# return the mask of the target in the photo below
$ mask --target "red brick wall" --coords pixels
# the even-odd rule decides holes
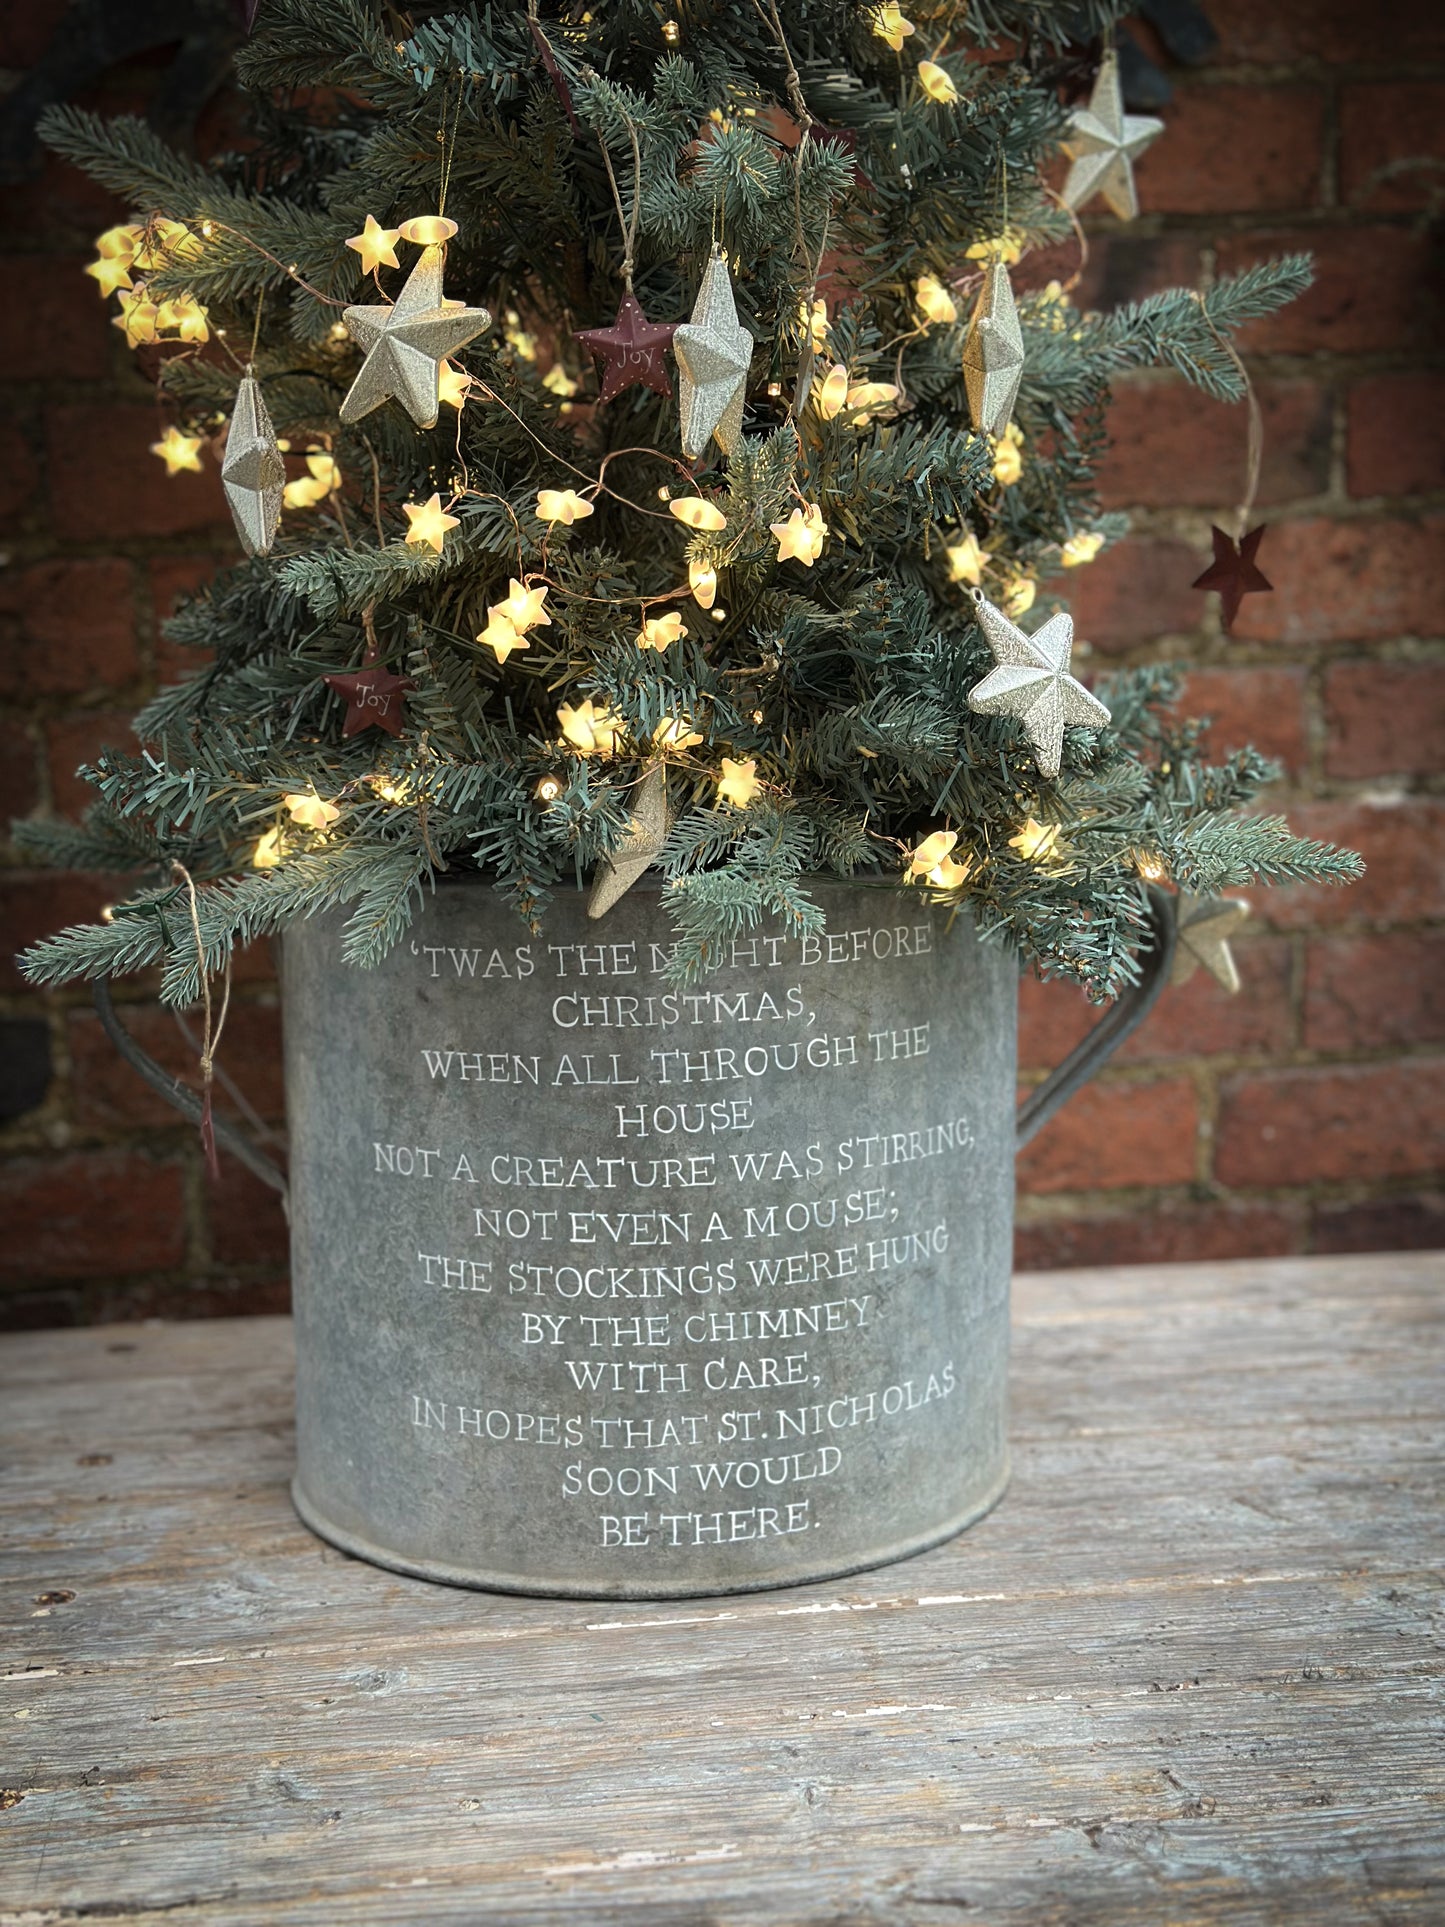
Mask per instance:
[[[1175,78],[1165,133],[1138,168],[1142,215],[1132,227],[1094,226],[1084,294],[1099,306],[1230,271],[1285,248],[1314,251],[1318,280],[1306,298],[1241,337],[1266,420],[1259,512],[1270,524],[1260,558],[1276,593],[1246,600],[1232,640],[1221,633],[1215,602],[1188,587],[1208,552],[1208,525],[1236,505],[1243,481],[1245,409],[1211,406],[1170,375],[1142,374],[1118,391],[1103,496],[1135,520],[1130,540],[1069,582],[1079,632],[1093,641],[1093,661],[1188,660],[1190,705],[1213,716],[1220,750],[1252,741],[1286,766],[1277,800],[1300,831],[1340,839],[1365,853],[1370,874],[1352,890],[1255,891],[1255,920],[1235,949],[1245,987],[1230,1000],[1202,973],[1167,1000],[1106,1073],[1032,1144],[1021,1163],[1019,1262],[1036,1265],[1379,1248],[1444,1243],[1445,845],[1445,615],[1445,425],[1440,208],[1445,192],[1445,11],[1404,0],[1379,13],[1341,0],[1204,0],[1222,43],[1211,65]],[[1028,983],[1023,995],[1022,1062],[1037,1076],[1075,1041],[1086,1019],[1071,991]]]
[[[1221,636],[1213,601],[1188,588],[1208,551],[1208,524],[1236,501],[1245,445],[1243,409],[1218,409],[1166,376],[1140,376],[1118,395],[1105,498],[1136,516],[1130,541],[1068,582],[1092,663],[1187,658],[1196,705],[1214,715],[1221,749],[1252,740],[1286,763],[1285,803],[1297,827],[1360,847],[1371,871],[1355,890],[1258,893],[1256,921],[1236,948],[1245,991],[1230,1001],[1203,975],[1173,993],[1113,1067],[1032,1144],[1021,1165],[1019,1256],[1029,1266],[1387,1247],[1445,1242],[1439,1131],[1445,1027],[1445,788],[1439,780],[1445,704],[1440,230],[1431,217],[1445,183],[1445,13],[1417,0],[1377,13],[1337,0],[1209,0],[1222,47],[1210,67],[1179,76],[1165,136],[1140,167],[1143,215],[1131,229],[1095,224],[1084,294],[1100,306],[1230,269],[1288,246],[1315,250],[1320,279],[1306,299],[1245,337],[1269,437],[1259,501],[1271,525],[1261,558],[1277,593],[1247,601],[1233,640]],[[146,450],[157,420],[148,389],[81,269],[89,240],[116,212],[74,173],[51,164],[36,183],[0,189],[10,300],[0,310],[0,813],[72,807],[75,763],[124,734],[124,718],[172,669],[157,627],[175,593],[202,578],[231,544],[213,473],[170,480]],[[39,873],[12,856],[0,874],[0,1019],[13,1064],[47,1045],[51,1076],[0,1133],[0,1323],[273,1309],[285,1300],[283,1225],[270,1195],[231,1163],[212,1186],[190,1133],[109,1052],[83,992],[43,998],[23,990],[8,952],[105,901],[105,883]],[[275,989],[259,956],[242,971],[224,1059],[264,1116],[280,1115]],[[1023,994],[1022,1059],[1031,1081],[1067,1050],[1089,1018],[1075,992],[1030,983]],[[185,1040],[137,984],[128,1016],[141,1039],[175,1069],[187,1062]],[[30,59],[47,16],[39,8],[0,26],[0,68]],[[94,104],[133,106],[153,76],[140,66],[108,77]]]

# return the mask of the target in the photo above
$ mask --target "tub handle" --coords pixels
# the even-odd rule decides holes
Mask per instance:
[[[199,1126],[203,1112],[202,1100],[188,1087],[165,1071],[134,1039],[120,1021],[113,1004],[109,977],[102,976],[95,981],[92,998],[103,1028],[119,1054],[138,1072],[145,1082],[184,1116]],[[288,1206],[288,1181],[280,1168],[228,1119],[212,1115],[214,1137],[261,1180],[280,1194],[284,1208]]]
[[[1170,979],[1177,938],[1176,898],[1150,884],[1147,888],[1149,947],[1141,956],[1139,981],[1121,994],[1062,1063],[1029,1096],[1018,1109],[1016,1119],[1016,1149],[1021,1149],[1102,1066],[1127,1038],[1144,1022]]]

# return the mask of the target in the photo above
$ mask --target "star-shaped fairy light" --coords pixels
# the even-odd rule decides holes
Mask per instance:
[[[916,305],[929,325],[951,325],[957,322],[957,307],[949,291],[934,274],[926,273],[917,277],[914,283],[914,296]]]
[[[721,771],[717,778],[718,802],[726,802],[745,809],[761,788],[761,783],[756,774],[757,766],[756,759],[736,760],[724,756],[721,760]]]
[[[1096,194],[1101,194],[1112,212],[1122,220],[1133,220],[1139,211],[1133,164],[1163,130],[1164,122],[1152,117],[1125,114],[1117,58],[1112,49],[1105,54],[1087,106],[1076,110],[1070,117],[1068,133],[1061,144],[1072,162],[1061,195],[1067,207],[1077,212]]]
[[[504,664],[512,653],[529,648],[528,639],[507,616],[500,604],[489,608],[489,624],[475,636],[478,643],[491,648],[498,662]]]
[[[1042,775],[1052,780],[1059,773],[1065,724],[1076,724],[1099,728],[1109,722],[1110,711],[1069,673],[1072,645],[1073,618],[1064,611],[1052,617],[1032,636],[1027,635],[979,593],[974,594],[979,623],[998,666],[969,693],[969,705],[976,713],[1011,716],[1022,723]]]
[[[958,840],[958,832],[939,830],[931,833],[923,838],[913,850],[907,853],[906,879],[911,882],[925,876],[949,857]]]
[[[281,801],[297,827],[325,832],[342,814],[338,806],[321,798],[313,791],[284,794]]]
[[[425,504],[406,503],[402,506],[409,525],[404,539],[408,546],[427,546],[440,555],[447,532],[459,525],[459,519],[445,512],[441,506],[439,494],[434,492]]]
[[[550,626],[551,620],[544,607],[549,587],[529,588],[516,578],[510,578],[508,596],[495,607],[505,613],[519,630],[524,631],[536,626]]]
[[[639,648],[661,652],[689,633],[679,612],[671,611],[657,617],[645,618],[635,639]]]
[[[1197,898],[1181,893],[1178,899],[1176,923],[1177,939],[1170,983],[1177,985],[1186,982],[1201,964],[1229,994],[1237,994],[1241,984],[1228,939],[1250,914],[1250,906],[1243,900],[1209,896]]]
[[[223,487],[240,540],[248,555],[269,552],[280,519],[286,479],[285,466],[258,383],[248,371],[238,385],[221,471]]]
[[[1021,479],[1023,467],[1022,454],[1022,432],[1015,423],[1010,422],[996,439],[993,446],[993,472],[995,481],[1002,487],[1014,486]]]
[[[551,620],[544,607],[548,587],[530,589],[516,578],[510,578],[508,597],[488,608],[489,623],[477,636],[476,641],[492,649],[499,663],[505,663],[511,653],[528,648],[527,630],[537,626],[550,626]]]
[[[162,334],[172,334],[182,342],[205,344],[210,338],[208,311],[190,294],[165,299],[158,305],[156,315],[156,330]]]
[[[433,428],[439,417],[441,362],[468,343],[491,324],[489,311],[447,304],[443,296],[443,246],[426,246],[395,303],[389,306],[355,306],[345,309],[345,327],[367,356],[339,410],[342,421],[356,421],[391,398],[399,399],[420,428]]]
[[[818,504],[810,503],[801,508],[795,508],[786,521],[770,525],[770,531],[778,541],[778,561],[797,559],[810,568],[819,556],[829,531]]]
[[[905,881],[910,883],[926,881],[937,889],[956,890],[966,881],[972,870],[972,859],[965,854],[962,861],[955,860],[951,854],[958,842],[958,833],[953,831],[936,831],[927,836],[911,851],[906,851]]]
[[[1008,847],[1017,850],[1021,861],[1044,862],[1054,854],[1060,831],[1057,824],[1040,824],[1030,815],[1016,834],[1008,840]]]
[[[401,237],[401,230],[385,228],[368,212],[361,235],[348,238],[345,245],[360,255],[363,272],[369,276],[380,266],[397,268],[400,264],[394,248]]]
[[[897,52],[901,51],[905,38],[913,35],[916,30],[913,23],[902,13],[901,8],[891,2],[876,6],[873,10],[870,23],[872,32]]]
[[[586,911],[590,919],[601,918],[649,868],[666,840],[668,829],[665,771],[660,761],[649,770],[637,788],[627,834],[614,851],[598,865]]]
[[[201,473],[200,451],[203,445],[203,438],[186,434],[173,424],[166,429],[160,440],[150,446],[150,451],[164,462],[168,476],[174,477],[184,471]]]
[[[1094,560],[1104,546],[1106,537],[1098,531],[1083,531],[1069,538],[1062,544],[1060,558],[1063,567],[1068,568],[1083,566]]]
[[[559,522],[569,526],[580,520],[592,516],[595,505],[572,489],[558,490],[545,488],[538,491],[535,514],[540,521],[551,524]]]
[[[712,437],[728,455],[740,439],[747,377],[753,350],[753,337],[739,321],[725,252],[715,248],[706,267],[690,321],[677,327],[672,341],[680,373],[679,390],[680,437],[683,452],[690,461],[701,455]]]
[[[557,712],[558,725],[565,740],[585,757],[597,754],[609,756],[616,752],[618,740],[624,728],[623,718],[605,705],[595,705],[590,698],[574,706],[560,705]]]
[[[134,237],[135,265],[145,272],[161,271],[180,262],[193,261],[202,252],[201,239],[180,222],[158,216],[153,218],[143,227],[137,226],[127,230],[109,230],[110,235],[128,233]]]
[[[339,491],[342,484],[341,473],[331,453],[323,448],[313,447],[306,451],[307,474],[287,483],[283,491],[283,507],[293,509],[315,507],[330,495]]]
[[[120,312],[112,319],[112,325],[122,330],[128,345],[132,347],[153,343],[158,339],[157,328],[158,307],[150,298],[145,287],[141,286],[130,291],[120,290],[118,297]]]
[[[984,553],[976,535],[969,530],[960,535],[958,542],[945,548],[951,581],[979,586],[986,561]]]
[[[997,259],[986,270],[982,289],[972,316],[962,355],[966,390],[973,424],[979,431],[995,436],[1002,435],[1014,412],[1024,363],[1023,339],[1007,268]]]
[[[438,213],[414,216],[402,223],[398,231],[402,239],[422,247],[445,244],[459,232],[457,222]]]
[[[416,685],[408,678],[400,677],[379,665],[372,665],[355,672],[329,675],[322,680],[347,703],[342,735],[348,739],[373,725],[395,737],[401,734],[404,726],[403,696]]]
[[[84,269],[84,273],[96,280],[101,297],[108,297],[118,289],[130,290],[133,284],[129,269],[130,262],[127,258],[117,255],[102,255]]]
[[[1226,633],[1230,632],[1244,596],[1249,593],[1272,592],[1273,586],[1257,566],[1256,557],[1266,526],[1262,524],[1243,535],[1237,546],[1228,533],[1212,525],[1213,560],[1209,567],[1195,579],[1191,586],[1196,589],[1217,591],[1220,598],[1222,624]]]
[[[676,716],[664,716],[653,733],[653,746],[663,752],[670,750],[680,752],[703,742],[704,738],[702,733],[692,728],[688,717]]]
[[[136,225],[122,225],[111,227],[98,236],[94,244],[98,255],[102,258],[115,258],[123,260],[127,265],[134,262],[144,238],[144,230]]]
[[[474,378],[466,371],[457,367],[449,361],[443,360],[440,366],[438,381],[439,403],[461,410],[464,406]]]
[[[265,832],[258,840],[253,850],[251,862],[255,869],[264,871],[278,867],[283,859],[281,831],[278,824]]]
[[[604,364],[599,400],[609,402],[632,386],[644,386],[664,397],[671,397],[672,387],[665,363],[665,353],[677,330],[677,324],[654,323],[648,319],[635,297],[629,292],[623,296],[612,327],[579,331],[575,338]]]

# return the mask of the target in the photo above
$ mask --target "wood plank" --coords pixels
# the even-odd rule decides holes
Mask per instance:
[[[1443,1258],[1415,1256],[1057,1274],[1019,1281],[1013,1491],[998,1512],[948,1547],[880,1572],[794,1591],[646,1607],[516,1599],[419,1585],[351,1561],[309,1537],[289,1513],[288,1325],[278,1320],[27,1335],[2,1344],[0,1782],[24,1796],[0,1813],[0,1927],[77,1919],[346,1927],[349,1922],[885,1923],[914,1927],[952,1917],[1035,1923],[1437,1921],[1443,1914],[1438,1529]]]

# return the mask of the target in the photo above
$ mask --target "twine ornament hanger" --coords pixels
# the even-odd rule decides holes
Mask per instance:
[[[812,319],[831,223],[831,204],[825,212],[816,252],[809,251],[802,209],[801,176],[804,157],[814,138],[813,128],[820,125],[806,101],[797,67],[783,28],[776,0],[768,0],[766,11],[761,0],[752,0],[753,7],[773,36],[785,63],[785,86],[789,104],[800,130],[793,161],[792,176],[796,250],[808,280],[801,304],[802,336],[798,365],[789,412],[794,421],[800,420],[811,397],[816,353]]]
[[[1272,592],[1273,586],[1259,568],[1256,558],[1267,525],[1261,523],[1250,531],[1247,526],[1254,504],[1261,472],[1263,445],[1263,419],[1255,388],[1243,362],[1231,342],[1218,330],[1209,314],[1202,293],[1194,292],[1207,330],[1235,368],[1243,385],[1248,414],[1245,487],[1236,515],[1235,536],[1212,524],[1213,561],[1190,585],[1197,589],[1219,593],[1222,625],[1226,634],[1230,633],[1245,594]]]
[[[642,166],[638,134],[632,119],[623,112],[633,156],[633,202],[630,216],[626,213],[606,138],[599,129],[597,136],[618,219],[624,248],[620,271],[624,290],[612,327],[578,331],[575,338],[603,364],[599,401],[606,404],[633,386],[643,386],[666,399],[672,396],[672,384],[665,365],[665,354],[676,333],[677,324],[651,322],[634,294],[635,255],[641,204]]]

